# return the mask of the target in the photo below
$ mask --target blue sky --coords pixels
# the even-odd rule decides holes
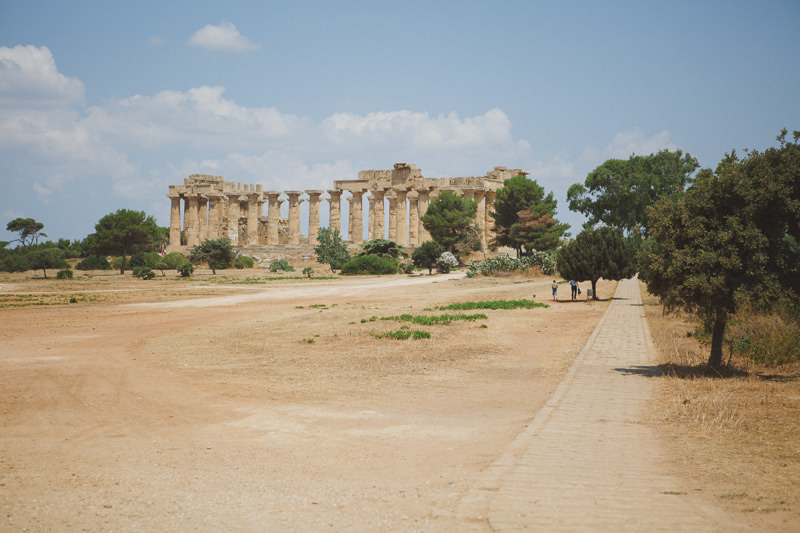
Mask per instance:
[[[222,174],[227,180],[263,184],[266,191],[330,188],[334,179],[354,179],[359,170],[391,168],[396,161],[414,163],[429,177],[482,175],[497,165],[529,169],[533,178],[558,199],[557,217],[578,232],[584,217],[567,209],[565,190],[607,159],[679,148],[697,157],[703,167],[714,167],[728,150],[771,147],[780,128],[800,129],[800,39],[800,1],[735,2],[521,2],[201,2],[0,0],[0,229],[17,216],[39,219],[50,238],[84,238],[103,215],[121,208],[144,210],[166,226],[170,215],[167,188],[194,173]],[[17,237],[1,230],[0,241]]]

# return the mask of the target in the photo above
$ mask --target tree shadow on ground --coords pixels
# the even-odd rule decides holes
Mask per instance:
[[[731,378],[746,377],[752,374],[746,370],[732,366],[727,366],[717,369],[712,368],[706,364],[698,365],[689,365],[663,364],[661,365],[645,365],[633,366],[625,368],[615,368],[616,371],[626,375],[638,375],[646,377],[674,377],[683,379],[708,378],[718,378],[722,379]]]

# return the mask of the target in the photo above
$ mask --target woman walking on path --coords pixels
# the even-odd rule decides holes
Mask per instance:
[[[556,301],[558,300],[558,295],[557,293],[558,289],[558,285],[556,281],[557,280],[553,280],[552,287],[552,298],[555,302]]]

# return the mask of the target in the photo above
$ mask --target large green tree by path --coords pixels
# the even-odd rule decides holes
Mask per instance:
[[[227,238],[222,238],[218,239],[206,239],[200,244],[193,247],[189,253],[188,258],[191,263],[197,264],[205,261],[212,270],[212,275],[216,275],[216,268],[224,269],[230,266],[233,262],[235,258],[235,253],[231,241]]]
[[[126,266],[126,260],[127,256],[137,253],[157,250],[158,245],[157,238],[158,227],[154,218],[141,211],[121,209],[115,212],[102,217],[95,227],[95,233],[89,236],[88,240],[94,244],[96,254],[121,255],[122,259],[120,272],[124,273]]]
[[[445,250],[450,252],[457,257],[472,249],[478,249],[480,241],[475,239],[475,235],[479,234],[475,224],[475,220],[477,213],[477,202],[457,195],[450,191],[442,191],[439,197],[429,205],[425,215],[421,217],[424,228],[429,232],[433,240],[439,243]]]
[[[537,251],[555,249],[569,225],[560,223],[554,218],[557,203],[552,192],[546,195],[543,187],[539,186],[537,182],[524,176],[520,175],[505,180],[503,187],[498,190],[490,215],[494,220],[495,239],[489,244],[494,248],[501,246],[507,246],[515,249],[518,257]]]
[[[650,232],[656,242],[645,263],[644,272],[649,292],[658,296],[667,307],[679,307],[696,312],[711,326],[712,340],[708,365],[716,369],[722,365],[722,345],[728,317],[744,302],[768,306],[782,297],[797,299],[800,292],[800,254],[796,245],[800,235],[800,132],[794,132],[794,142],[786,142],[784,130],[778,138],[780,145],[760,153],[753,150],[741,161],[734,153],[725,157],[714,172],[703,171],[693,186],[682,196],[662,201],[649,210]]]
[[[697,160],[689,154],[685,154],[680,150],[673,152],[664,149],[656,154],[644,156],[633,155],[627,160],[609,159],[590,173],[583,184],[577,183],[569,187],[567,195],[569,209],[583,214],[588,218],[586,226],[591,227],[599,223],[621,228],[628,234],[646,235],[648,224],[647,208],[655,204],[660,198],[679,196],[694,180],[694,173],[699,167]]]
[[[37,244],[39,237],[47,237],[47,235],[41,231],[45,225],[31,218],[16,218],[7,224],[7,231],[15,232],[19,233],[20,236],[18,240],[23,247]]]
[[[584,229],[571,243],[557,250],[556,257],[557,269],[563,278],[579,281],[590,280],[592,285],[593,299],[597,299],[596,283],[601,278],[609,280],[617,280],[629,278],[636,273],[635,248],[630,238],[625,238],[620,228],[603,227],[596,229]]]

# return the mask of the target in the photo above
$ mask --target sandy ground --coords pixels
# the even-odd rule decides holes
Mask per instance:
[[[487,319],[433,326],[411,326],[431,332],[432,339],[400,341],[376,338],[371,334],[401,329],[402,323],[379,319],[403,313],[437,314],[433,306],[456,302],[506,298],[549,300],[548,280],[493,279],[473,280],[447,276],[287,281],[258,285],[199,286],[177,280],[121,285],[109,277],[63,285],[42,281],[40,286],[2,283],[0,292],[90,294],[90,290],[115,291],[115,300],[0,309],[0,530],[461,530],[454,512],[462,495],[528,423],[556,386],[607,306],[605,302],[558,303],[546,309],[484,311]],[[616,284],[600,283],[600,296],[609,297]]]

